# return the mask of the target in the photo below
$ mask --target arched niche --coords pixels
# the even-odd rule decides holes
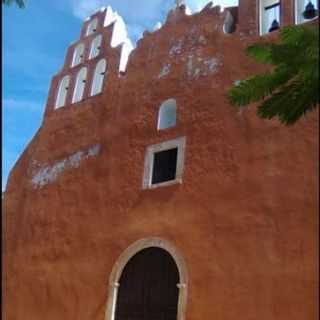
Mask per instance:
[[[86,67],[82,67],[78,73],[76,80],[72,102],[73,104],[82,100],[86,83],[87,72],[87,68]]]
[[[75,47],[73,57],[71,67],[75,66],[81,63],[84,55],[84,44],[81,43]]]
[[[89,59],[92,59],[98,56],[100,52],[101,48],[102,39],[102,35],[98,35],[97,38],[96,36],[92,42],[90,52]]]
[[[128,247],[120,256],[114,265],[109,278],[109,292],[105,317],[105,320],[115,320],[118,292],[120,284],[119,282],[124,269],[128,263],[136,254],[145,249],[154,247],[156,248],[160,248],[168,252],[174,261],[178,270],[179,276],[179,282],[177,286],[179,290],[178,295],[177,320],[185,320],[185,317],[187,300],[188,278],[186,264],[182,255],[176,247],[169,241],[156,237],[142,239],[137,241]]]
[[[95,18],[90,22],[89,22],[86,33],[87,37],[88,36],[94,33],[97,29],[98,20],[99,19]]]
[[[56,99],[55,108],[59,108],[64,106],[66,102],[66,99],[69,87],[70,80],[70,76],[66,75],[61,80],[59,84],[58,91]]]
[[[168,99],[161,104],[158,115],[158,124],[157,126],[158,130],[169,128],[176,126],[176,100],[174,99]]]
[[[103,84],[106,71],[107,64],[105,59],[101,59],[97,64],[94,73],[91,90],[91,96],[93,96],[100,93],[101,92],[103,88]]]

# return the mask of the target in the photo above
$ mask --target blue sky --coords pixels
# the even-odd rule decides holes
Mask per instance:
[[[84,18],[93,13],[101,7],[109,5],[121,15],[127,24],[129,35],[134,42],[141,36],[144,30],[152,30],[158,20],[163,23],[169,10],[174,6],[175,0],[46,0],[26,0],[26,9],[19,9],[14,5],[7,7],[3,6],[2,17],[3,54],[2,77],[3,81],[2,86],[3,97],[2,104],[2,190],[4,190],[9,172],[40,126],[45,106],[51,78],[62,66],[67,48],[73,42],[78,39]],[[210,1],[207,0],[185,0],[186,4],[190,7],[193,12],[199,10]],[[221,0],[213,2],[223,6],[236,5],[238,0]]]

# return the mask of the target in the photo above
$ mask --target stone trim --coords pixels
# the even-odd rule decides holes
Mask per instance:
[[[120,278],[124,268],[129,261],[135,254],[144,249],[151,247],[156,247],[161,248],[169,252],[176,263],[179,273],[179,284],[176,285],[179,289],[178,305],[177,320],[185,320],[186,307],[187,301],[188,279],[186,264],[184,258],[175,246],[168,241],[157,237],[152,237],[143,239],[137,241],[128,247],[120,256],[114,265],[109,278],[109,292],[105,317],[105,320],[115,320],[115,312]]]
[[[159,187],[173,185],[173,184],[182,183],[182,178],[184,166],[185,151],[186,145],[186,137],[181,137],[176,139],[163,142],[154,145],[148,146],[146,151],[145,158],[144,170],[143,183],[143,189],[151,189]],[[154,158],[154,154],[158,152],[168,150],[174,148],[178,148],[177,160],[176,177],[174,180],[172,180],[155,184],[152,184],[152,178]]]

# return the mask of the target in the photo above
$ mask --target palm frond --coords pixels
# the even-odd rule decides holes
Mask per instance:
[[[228,98],[231,104],[240,108],[253,102],[261,102],[257,112],[258,116],[270,119],[277,116],[281,122],[285,124],[294,124],[301,116],[319,106],[319,31],[317,25],[299,25],[282,28],[280,34],[280,43],[258,43],[247,48],[247,54],[260,63],[274,65],[273,69],[269,72],[257,75],[240,82],[240,84],[231,88],[228,93]]]
[[[318,38],[319,33],[318,26],[308,25],[299,25],[293,27],[291,26],[282,28],[280,31],[280,38],[283,43],[291,45],[302,45],[306,43],[310,44],[311,43],[315,40],[319,39]]]
[[[261,43],[259,44],[255,44],[250,46],[246,49],[246,53],[250,56],[254,58],[258,62],[266,64],[270,64],[273,62],[272,57],[272,45],[270,44],[265,43]]]
[[[286,83],[291,77],[291,73],[286,70],[277,69],[275,72],[270,73],[270,72],[254,76],[246,80],[241,81],[239,85],[232,87],[228,94],[229,100],[232,104],[241,107],[260,100],[271,94],[275,89],[281,85]]]
[[[285,86],[264,101],[258,108],[257,115],[262,118],[271,119],[277,116],[282,124],[289,125],[294,124],[296,121],[308,112],[316,108],[319,102],[319,95],[317,86],[310,84],[306,84],[299,81],[295,81]]]
[[[304,61],[300,61],[304,58],[301,54],[301,49],[297,48],[294,46],[286,44],[274,44],[271,49],[272,61],[274,65],[282,65],[282,64],[287,66],[290,68],[294,67],[296,69],[297,65]]]

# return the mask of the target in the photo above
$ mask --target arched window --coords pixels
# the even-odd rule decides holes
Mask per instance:
[[[72,63],[72,67],[77,65],[81,63],[82,61],[82,59],[84,55],[84,46],[83,44],[79,44],[74,50],[73,58]]]
[[[176,124],[176,100],[174,99],[169,99],[167,100],[161,104],[159,111],[158,118],[158,130],[174,127]]]
[[[98,22],[97,18],[93,19],[88,25],[86,35],[88,36],[92,34],[96,31],[97,27],[97,22]]]
[[[295,23],[298,24],[308,21],[309,21],[319,16],[318,0],[295,0]]]
[[[73,104],[82,100],[86,82],[87,72],[87,68],[83,67],[78,73],[76,80],[72,102]]]
[[[68,76],[64,76],[60,82],[57,96],[56,101],[55,108],[59,108],[64,106],[66,101],[67,94],[69,87],[70,77]]]
[[[91,91],[91,96],[93,96],[101,92],[103,87],[103,83],[106,71],[106,60],[103,59],[99,61],[96,66],[93,79]]]
[[[89,59],[92,59],[98,56],[100,52],[101,49],[102,35],[98,35],[92,42],[91,47]]]
[[[279,29],[281,23],[280,22],[280,0],[260,0],[260,35],[266,34],[273,31]]]

